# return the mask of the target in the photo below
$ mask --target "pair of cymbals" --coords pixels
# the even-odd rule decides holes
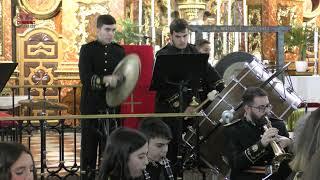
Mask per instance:
[[[141,65],[138,55],[134,54],[129,54],[131,55],[128,55],[118,64],[113,73],[113,75],[117,75],[121,77],[123,77],[123,80],[120,84],[120,85],[115,88],[108,88],[106,92],[106,102],[109,107],[114,107],[118,106],[127,99],[127,97],[131,94],[137,83],[140,75]]]

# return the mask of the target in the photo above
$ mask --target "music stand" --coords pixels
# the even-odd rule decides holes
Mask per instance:
[[[184,103],[183,96],[183,89],[187,88],[191,88],[195,94],[198,90],[200,86],[200,79],[204,79],[206,73],[208,62],[209,54],[178,54],[176,55],[161,55],[157,56],[155,64],[153,70],[153,74],[150,87],[150,90],[157,91],[168,91],[168,87],[175,87],[175,86],[179,88],[179,96],[180,112],[184,111],[183,107]],[[179,119],[177,128],[178,134],[178,157],[182,157],[181,152],[180,146],[182,143],[182,135],[183,119]],[[178,170],[182,170],[182,162],[177,158]],[[198,133],[200,128],[197,128]]]
[[[0,63],[0,93],[1,93],[7,82],[14,71],[16,67],[19,64],[17,63]]]
[[[200,78],[204,76],[208,61],[209,55],[207,54],[179,54],[175,55],[161,55],[157,56],[155,64],[153,70],[153,74],[150,87],[150,90],[157,91],[166,90],[168,84],[172,84],[184,82],[190,84],[190,87],[199,86],[199,82]]]

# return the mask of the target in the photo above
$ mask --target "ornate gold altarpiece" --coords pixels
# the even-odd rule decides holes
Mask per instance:
[[[81,45],[91,41],[95,38],[96,17],[101,14],[106,14],[114,12],[116,19],[122,19],[116,15],[124,14],[124,0],[111,4],[111,0],[70,0],[66,1],[58,0],[52,1],[42,0],[38,1],[28,0],[19,0],[16,12],[18,13],[23,12],[29,14],[33,17],[35,22],[33,26],[17,26],[17,45],[16,49],[19,74],[19,85],[76,85],[80,84],[78,68],[78,55]],[[73,88],[62,88],[61,94],[62,98],[62,102],[68,104],[72,112],[73,92]],[[46,89],[46,98],[58,101],[58,89]],[[43,88],[36,88],[31,91],[32,98],[38,98],[43,96]],[[80,100],[80,89],[77,89],[76,95],[77,101],[77,107]],[[20,94],[27,94],[26,90],[20,89]]]
[[[50,29],[46,28],[36,28],[25,32],[17,37],[17,61],[19,64],[19,85],[51,85],[59,83],[55,71],[62,59],[62,36],[58,34],[54,31]],[[46,94],[47,98],[56,98],[58,95],[57,89],[47,89]],[[31,96],[43,96],[43,89],[41,88],[31,89]],[[21,90],[22,94],[27,94],[27,89]]]

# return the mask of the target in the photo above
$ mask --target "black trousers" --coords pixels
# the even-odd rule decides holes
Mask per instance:
[[[102,130],[99,126],[99,120],[97,119],[87,119],[89,120],[83,119],[85,120],[81,120],[81,171],[82,171],[81,175],[81,179],[84,180],[95,179],[96,166],[97,162],[97,150],[99,147],[99,159],[100,159],[104,150],[106,143],[106,137],[103,133],[103,128]]]
[[[115,129],[118,125],[118,120],[112,119],[113,120],[107,119],[85,119],[81,121],[81,158],[80,163],[82,173],[81,174],[81,180],[94,180],[95,176],[98,171],[97,164],[97,156],[100,161],[101,159],[106,145],[108,134]],[[99,149],[99,157],[97,153]]]

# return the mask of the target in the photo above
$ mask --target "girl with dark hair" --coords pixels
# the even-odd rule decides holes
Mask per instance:
[[[1,143],[0,144],[0,179],[3,180],[36,180],[36,171],[32,154],[30,152],[24,145],[16,143],[7,143],[3,142]]]
[[[146,137],[141,133],[135,130],[126,128],[120,128],[111,133],[105,150],[103,156],[102,164],[100,168],[99,176],[98,180],[123,180],[144,179],[143,173],[148,163],[147,155],[148,151],[148,145]]]

